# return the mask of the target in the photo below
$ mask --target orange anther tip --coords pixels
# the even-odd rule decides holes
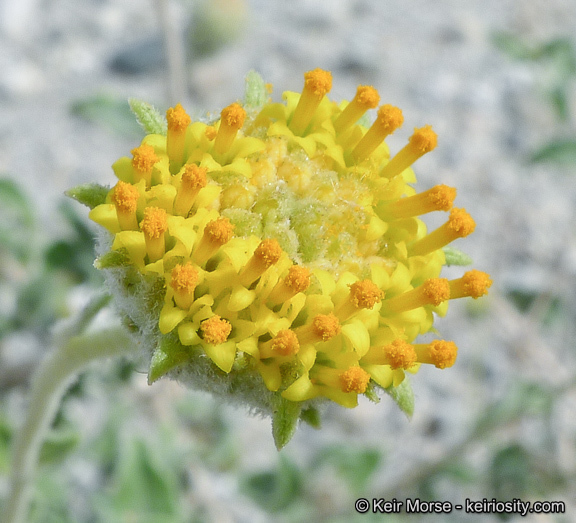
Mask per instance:
[[[211,141],[215,139],[218,133],[214,126],[207,126],[205,130],[205,135],[208,140]]]
[[[422,286],[424,293],[429,300],[429,303],[437,306],[450,298],[450,286],[448,280],[444,278],[432,278],[425,281]]]
[[[156,154],[153,147],[148,144],[143,144],[138,147],[131,150],[133,156],[132,165],[135,170],[141,173],[149,173],[152,169],[155,163],[159,162],[159,158]]]
[[[140,194],[137,188],[130,184],[122,181],[119,181],[113,190],[111,198],[117,210],[126,213],[132,213],[136,211],[138,201]]]
[[[225,342],[230,334],[233,326],[226,320],[217,315],[215,315],[201,323],[200,328],[204,341],[212,345],[218,345]]]
[[[167,120],[168,124],[168,129],[172,131],[181,132],[185,131],[192,120],[183,108],[182,105],[178,103],[176,106],[167,110],[166,115]]]
[[[454,342],[441,340],[437,340],[429,344],[430,357],[434,365],[438,368],[442,369],[453,366],[456,360],[458,348]]]
[[[314,332],[319,336],[325,341],[326,341],[339,334],[341,330],[341,326],[339,320],[334,314],[331,313],[327,315],[320,314],[316,316],[313,320],[312,324]]]
[[[292,265],[288,271],[288,274],[284,280],[284,283],[291,289],[296,292],[303,292],[309,287],[310,283],[310,273],[309,269],[298,265]]]
[[[456,189],[445,185],[437,185],[431,189],[428,193],[428,198],[429,200],[437,210],[447,211],[451,209],[454,200],[456,196]]]
[[[365,392],[370,379],[370,374],[360,367],[358,366],[352,366],[340,375],[340,379],[343,392],[352,392],[360,394]]]
[[[223,123],[229,127],[233,129],[237,130],[241,129],[244,123],[246,116],[246,112],[239,103],[233,103],[222,110],[221,115],[221,124]]]
[[[468,212],[462,208],[455,208],[451,210],[448,223],[448,227],[457,233],[459,237],[463,237],[467,236],[473,232],[475,228],[475,222]]]
[[[278,333],[272,341],[271,346],[273,350],[282,356],[289,356],[298,353],[300,347],[298,339],[296,335],[293,331],[288,329],[285,329],[278,332]]]
[[[148,207],[144,209],[144,217],[140,225],[144,234],[150,238],[158,238],[168,229],[167,218],[167,214],[164,209],[156,207]]]
[[[317,68],[304,74],[305,82],[305,89],[319,97],[323,96],[331,90],[332,84],[332,76],[330,72],[319,68]]]
[[[356,94],[354,99],[358,104],[367,109],[371,109],[376,108],[380,100],[379,92],[372,86],[362,85],[358,86]]]
[[[376,122],[381,126],[383,131],[387,134],[391,134],[393,132],[402,125],[404,120],[402,112],[399,108],[388,104],[387,104],[380,107],[377,114],[377,118]]]
[[[354,306],[359,309],[371,309],[376,304],[381,302],[384,294],[372,280],[362,280],[354,283],[350,285],[350,298]]]
[[[186,265],[177,264],[173,269],[171,273],[171,279],[170,284],[175,291],[189,293],[193,292],[197,285],[198,281],[198,271],[193,267],[191,263],[184,264]]]
[[[414,346],[404,340],[396,339],[390,344],[382,348],[383,349],[389,364],[392,369],[407,369],[413,366],[417,360],[417,355]]]
[[[254,253],[254,256],[264,263],[265,266],[268,267],[278,262],[283,252],[277,240],[273,239],[265,239],[259,244]]]
[[[228,242],[233,236],[234,225],[227,218],[223,217],[212,221],[207,224],[204,230],[204,234],[213,242],[222,245]]]
[[[206,186],[207,182],[207,169],[204,167],[200,167],[195,164],[186,164],[184,167],[184,171],[182,175],[182,183],[185,187],[189,189],[193,189],[202,188]]]
[[[478,298],[488,293],[488,288],[493,284],[489,274],[482,271],[472,270],[465,273],[462,278],[465,291],[467,295],[474,298]]]
[[[432,129],[431,125],[427,125],[421,128],[415,128],[414,133],[410,138],[409,142],[418,154],[424,154],[434,149],[437,145],[437,135]]]

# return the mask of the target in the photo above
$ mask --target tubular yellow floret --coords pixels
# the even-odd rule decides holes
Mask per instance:
[[[191,121],[190,117],[183,108],[181,104],[176,104],[176,106],[167,110],[166,117],[168,125],[167,140],[167,153],[169,158],[170,170],[171,173],[177,173],[182,166],[184,154],[186,131]]]
[[[304,74],[305,81],[303,91],[300,98],[289,125],[289,127],[295,135],[301,136],[305,131],[314,115],[315,111],[325,95],[331,90],[332,84],[332,76],[330,72],[317,68]]]
[[[372,309],[376,304],[381,302],[384,294],[375,283],[367,279],[362,281],[358,281],[350,285],[350,293],[347,300],[345,300],[335,313],[341,321],[345,321],[357,311],[363,309]]]
[[[276,239],[265,239],[257,247],[253,255],[240,273],[239,277],[242,284],[246,286],[250,285],[258,278],[272,265],[278,262],[283,252],[281,247]]]
[[[355,307],[359,309],[372,309],[375,304],[380,303],[384,293],[370,280],[364,280],[362,281],[356,282],[350,285],[350,300]]]
[[[208,223],[204,230],[204,235],[210,242],[221,246],[227,243],[233,236],[234,225],[225,217],[221,217]]]
[[[393,369],[408,369],[416,363],[417,355],[413,345],[401,339],[398,339],[381,349],[385,357],[387,364]]]
[[[144,211],[144,218],[141,224],[141,229],[147,238],[158,239],[167,229],[167,214],[164,209],[156,207],[147,207]]]
[[[370,374],[360,367],[358,366],[352,366],[340,375],[340,380],[342,391],[346,393],[352,392],[360,394],[364,393],[366,391],[370,378]]]
[[[473,219],[465,209],[459,208],[453,208],[450,213],[449,219],[446,223],[414,243],[409,248],[410,255],[424,255],[441,248],[458,238],[467,236],[473,232],[475,228],[475,223]]]
[[[293,356],[299,352],[300,346],[298,339],[294,331],[287,329],[279,331],[273,339],[261,345],[259,352],[262,359],[267,358],[281,356],[279,357]]]
[[[271,348],[272,346],[272,350],[283,356],[290,356],[298,353],[300,347],[297,336],[292,330],[287,329],[285,330],[281,330],[272,341]]]
[[[166,113],[167,122],[169,131],[181,133],[186,131],[187,127],[191,123],[191,119],[184,109],[181,104],[177,103],[175,107],[168,109]]]
[[[382,302],[381,314],[394,314],[410,310],[427,305],[437,306],[450,298],[450,286],[448,280],[444,278],[432,278],[425,281],[422,285],[404,293]]]
[[[187,216],[199,191],[207,185],[207,169],[193,164],[185,164],[183,169],[180,188],[175,198],[173,210],[176,215]]]
[[[228,338],[232,329],[232,325],[226,320],[217,315],[203,321],[200,325],[200,331],[204,341],[211,345],[218,345],[224,343]]]
[[[445,278],[432,278],[425,281],[420,288],[422,288],[422,291],[427,300],[427,304],[437,306],[450,298],[450,290],[448,280]]]
[[[305,267],[297,265],[293,265],[288,269],[288,274],[284,280],[284,284],[295,293],[303,292],[309,288],[310,282],[310,270]]]
[[[393,370],[398,369],[410,369],[417,361],[417,355],[413,345],[401,339],[396,339],[390,344],[383,346],[371,348],[367,354],[362,359],[362,363],[380,365],[389,365]]]
[[[203,235],[193,254],[193,259],[198,265],[202,265],[217,252],[219,248],[228,242],[233,237],[234,225],[226,217],[222,217],[215,220],[208,222],[204,229]]]
[[[301,346],[308,343],[315,343],[329,340],[341,332],[341,325],[339,319],[332,313],[327,315],[321,314],[316,315],[310,324],[294,329]]]
[[[233,143],[239,130],[242,128],[246,117],[246,112],[239,103],[233,103],[222,110],[221,114],[220,125],[215,140],[214,149],[217,154],[224,154],[229,150]]]
[[[140,195],[138,189],[131,184],[119,181],[113,190],[111,198],[116,210],[119,224],[121,230],[138,230],[138,225],[136,215],[137,205]]]
[[[269,304],[274,305],[288,301],[290,299],[299,292],[303,292],[310,286],[310,270],[300,265],[294,265],[289,268],[287,276],[276,285],[269,296],[268,299]]]
[[[145,181],[148,188],[151,184],[151,176],[154,165],[159,161],[159,157],[156,154],[153,147],[147,144],[143,144],[138,147],[131,150],[133,157],[132,162],[132,166],[134,170],[134,182],[136,183],[142,179],[146,180]]]
[[[352,100],[338,116],[334,122],[334,127],[337,133],[344,131],[360,119],[367,110],[377,107],[380,97],[377,90],[371,86],[364,86],[360,85],[357,89],[356,95]]]
[[[421,128],[416,128],[414,134],[410,137],[409,144],[413,148],[415,153],[421,156],[433,150],[437,145],[437,135],[429,124]]]
[[[488,273],[476,270],[472,270],[465,273],[461,278],[449,281],[451,299],[466,297],[471,297],[476,299],[488,293],[488,288],[492,285],[492,281]]]
[[[399,151],[381,171],[381,177],[391,178],[399,174],[414,163],[420,157],[434,149],[437,144],[437,136],[430,126],[427,125],[421,128],[416,128],[407,145]]]
[[[415,344],[414,347],[418,357],[418,362],[428,364],[432,364],[441,369],[447,368],[453,366],[456,360],[458,348],[454,342],[442,340],[436,340],[428,344]]]
[[[312,326],[315,334],[320,337],[324,341],[328,340],[340,333],[341,329],[340,323],[338,319],[332,314],[325,315],[319,314],[313,319]]]
[[[170,286],[174,289],[174,299],[177,306],[184,310],[189,309],[194,299],[194,291],[198,283],[198,272],[196,268],[195,269],[189,261],[186,265],[177,264],[171,272]]]
[[[435,211],[447,211],[451,209],[454,200],[456,196],[456,189],[445,185],[438,185],[430,189],[421,193],[394,201],[379,205],[377,209],[378,215],[384,220],[408,218],[424,214]]]
[[[164,235],[168,228],[167,219],[167,214],[164,209],[156,207],[148,207],[144,209],[144,217],[139,226],[144,234],[146,245],[146,249],[150,262],[155,262],[164,256],[165,250],[165,242]]]
[[[254,258],[258,259],[261,264],[266,268],[278,262],[282,253],[282,250],[277,240],[273,239],[267,239],[262,241],[256,249],[254,253]]]
[[[375,121],[355,147],[352,153],[352,157],[356,162],[360,162],[369,157],[376,148],[383,142],[386,137],[392,133],[403,124],[403,117],[402,112],[398,107],[387,104],[380,107]]]
[[[218,133],[218,132],[214,126],[211,125],[206,127],[205,131],[205,135],[208,140],[211,141],[215,139]]]

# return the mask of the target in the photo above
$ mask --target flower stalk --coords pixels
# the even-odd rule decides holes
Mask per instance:
[[[61,334],[58,345],[41,363],[33,377],[30,391],[29,404],[25,420],[15,440],[12,460],[9,493],[1,519],[5,523],[24,523],[27,519],[32,485],[43,441],[56,414],[63,396],[78,374],[93,360],[130,354],[134,351],[134,341],[123,326],[114,326],[95,332],[82,333],[86,325],[109,299],[96,299],[80,317]]]

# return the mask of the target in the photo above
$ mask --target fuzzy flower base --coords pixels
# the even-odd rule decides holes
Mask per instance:
[[[411,164],[436,146],[437,137],[429,125],[415,130],[405,147],[391,157],[384,139],[404,123],[401,110],[390,105],[380,105],[371,125],[365,113],[379,106],[379,95],[372,86],[360,86],[351,102],[334,103],[327,97],[332,81],[331,73],[318,69],[306,73],[303,92],[283,94],[284,104],[269,101],[269,89],[255,72],[248,75],[246,98],[223,109],[218,120],[208,123],[192,120],[179,104],[167,111],[165,120],[148,105],[134,101],[131,106],[148,134],[130,156],[119,159],[112,167],[119,181],[112,189],[92,185],[75,188],[69,194],[91,207],[90,218],[104,228],[96,266],[103,271],[120,312],[150,358],[149,383],[167,375],[192,388],[204,390],[273,417],[273,435],[279,449],[290,440],[299,418],[318,426],[318,405],[330,401],[352,409],[361,393],[378,402],[377,390],[386,390],[408,414],[413,406],[405,375],[428,363],[442,369],[454,365],[457,349],[453,341],[414,342],[418,336],[433,330],[434,314],[445,315],[449,299],[484,296],[491,282],[487,274],[473,270],[452,281],[440,277],[447,244],[474,231],[475,223],[466,210],[452,207],[457,190],[441,185],[416,194]],[[445,224],[429,233],[419,216],[436,211],[449,213]]]

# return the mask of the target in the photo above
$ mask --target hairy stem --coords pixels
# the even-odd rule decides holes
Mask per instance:
[[[67,337],[49,354],[39,366],[32,380],[28,410],[25,421],[16,439],[13,454],[9,497],[6,502],[2,519],[3,523],[18,523],[26,521],[31,491],[31,487],[43,440],[58,409],[62,397],[78,373],[90,362],[102,358],[127,354],[134,350],[134,344],[127,331],[123,327],[117,326],[96,332]],[[80,317],[81,322],[86,320],[85,314]]]

